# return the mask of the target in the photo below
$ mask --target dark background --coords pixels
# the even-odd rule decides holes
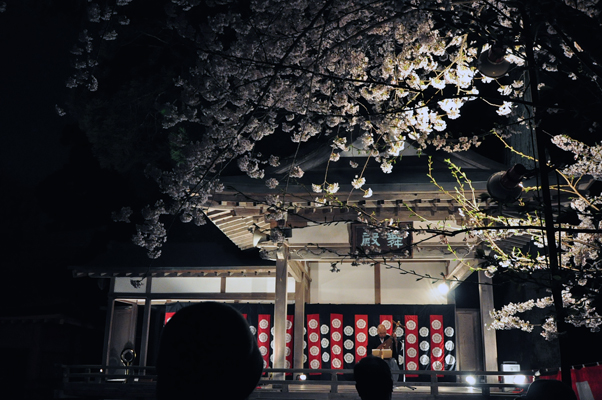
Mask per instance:
[[[139,171],[116,171],[101,167],[86,135],[70,117],[58,117],[54,104],[64,105],[71,96],[64,83],[72,71],[70,49],[76,41],[83,23],[87,2],[74,0],[25,0],[7,2],[6,11],[0,14],[0,132],[2,140],[0,147],[0,214],[3,255],[0,283],[0,354],[0,382],[7,393],[17,388],[14,398],[47,398],[60,380],[60,364],[100,364],[105,320],[107,286],[104,280],[73,278],[68,266],[88,264],[104,252],[111,241],[127,242],[133,231],[132,226],[113,223],[110,214],[123,206],[145,204],[157,190]],[[530,354],[549,352],[540,338],[523,332],[498,332],[500,360],[514,360],[529,368],[547,367],[550,359],[535,366]],[[587,363],[602,360],[599,336],[580,330],[575,337],[572,363]],[[478,301],[475,274],[457,290],[457,307],[474,308]],[[513,287],[511,283],[499,282],[496,288],[496,306],[523,297],[532,289]],[[194,233],[195,240],[223,240],[211,224]]]

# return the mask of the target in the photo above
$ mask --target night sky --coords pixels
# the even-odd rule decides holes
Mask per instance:
[[[7,4],[6,11],[0,14],[0,53],[2,57],[0,80],[0,105],[2,144],[0,148],[0,177],[2,185],[1,216],[3,222],[2,239],[5,257],[2,284],[2,315],[19,315],[63,312],[99,322],[106,304],[106,287],[97,279],[73,279],[68,267],[88,263],[104,252],[111,241],[129,243],[134,230],[134,225],[112,222],[111,213],[127,205],[137,210],[158,197],[157,185],[144,176],[142,161],[133,157],[137,163],[118,170],[100,164],[87,137],[70,114],[60,118],[55,109],[55,104],[67,109],[73,94],[64,84],[72,71],[73,56],[69,53],[85,23],[87,2],[75,0],[25,0]],[[192,230],[195,240],[212,239],[232,252],[238,250],[211,224],[198,228],[177,222],[173,226],[173,237],[189,240]],[[136,65],[128,70],[133,74],[139,72]],[[110,81],[99,92],[114,83]],[[145,250],[135,247],[143,255]],[[145,49],[143,44],[135,49]]]
[[[111,180],[111,174],[100,169],[83,135],[70,120],[56,115],[55,104],[64,102],[67,94],[64,82],[69,72],[70,60],[68,51],[76,37],[79,26],[74,2],[30,1],[9,1],[0,17],[0,133],[2,137],[0,148],[0,219],[2,223],[1,240],[3,257],[0,284],[0,353],[3,360],[10,360],[13,365],[0,367],[0,380],[9,398],[50,398],[57,373],[56,364],[85,363],[98,363],[102,349],[106,293],[95,280],[74,280],[67,266],[91,259],[102,247],[109,229],[107,207],[114,207],[116,203],[103,204],[110,192],[102,192],[120,182]],[[30,317],[57,315],[47,323]],[[43,331],[42,337],[34,338],[40,327]],[[62,3],[60,8],[53,3]]]
[[[75,32],[75,26],[68,16],[58,10],[50,11],[49,4],[33,7],[25,2],[20,4],[8,4],[5,12],[0,15],[3,60],[0,86],[3,90],[0,99],[2,143],[0,159],[3,194],[2,198],[3,242],[8,258],[3,268],[12,279],[3,279],[3,295],[10,292],[12,307],[33,306],[53,290],[46,288],[65,281],[65,274],[58,266],[67,255],[54,245],[69,246],[66,238],[59,238],[68,231],[64,227],[70,224],[71,215],[64,210],[71,201],[69,192],[63,187],[70,184],[60,175],[68,175],[74,164],[85,158],[76,148],[75,138],[68,134],[74,129],[56,115],[53,105],[65,99],[65,78],[69,65],[68,48]],[[62,190],[53,187],[53,182],[61,181]],[[81,160],[74,160],[79,152]],[[62,210],[56,210],[57,204]]]

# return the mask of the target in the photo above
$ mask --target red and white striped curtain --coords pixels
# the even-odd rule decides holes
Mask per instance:
[[[320,333],[319,314],[307,314],[307,321],[308,355],[309,367],[312,369],[320,369],[321,367]]]
[[[356,350],[355,360],[356,364],[358,362],[367,355],[368,337],[368,315],[355,315],[355,352]]]
[[[167,324],[170,319],[174,316],[176,312],[166,312],[165,315],[164,325]]]
[[[268,368],[270,363],[270,338],[271,316],[270,314],[259,314],[258,316],[257,339],[260,352],[263,358],[263,362],[264,368]]]
[[[444,360],[445,356],[444,341],[444,336],[443,319],[442,315],[430,315],[431,341],[430,345],[431,351],[431,369],[436,371],[440,371],[444,369]]]
[[[418,315],[405,315],[405,324],[406,328],[405,333],[405,370],[418,370],[419,356],[418,331]],[[409,375],[408,373],[407,377],[415,377],[419,375]]]
[[[330,323],[331,327],[330,330],[331,358],[331,369],[342,369],[343,367],[343,314],[330,314]]]
[[[392,323],[393,319],[392,315],[380,315],[379,322],[380,320],[380,324],[384,325],[387,331],[387,335],[391,335],[393,331],[393,325]]]
[[[286,337],[285,342],[286,340],[285,368],[292,368],[293,358],[293,339],[294,315],[287,315],[286,332]],[[286,374],[289,375],[291,374]]]
[[[571,373],[572,387],[579,400],[598,400],[602,399],[602,366],[598,365],[580,368],[571,369]],[[539,379],[552,379],[561,380],[561,371],[554,375],[541,376]]]
[[[292,368],[294,343],[293,338],[295,324],[306,325],[303,360],[305,368],[316,369],[328,368],[337,369],[350,368],[369,354],[368,348],[369,338],[377,335],[377,324],[384,325],[388,334],[392,335],[395,330],[394,317],[400,319],[406,325],[404,348],[397,360],[403,369],[414,371],[427,369],[437,371],[455,368],[455,330],[453,324],[453,311],[440,307],[434,312],[429,312],[430,305],[420,308],[404,306],[389,306],[359,307],[355,305],[315,305],[302,320],[295,320],[293,313],[288,313],[286,321],[285,340],[285,367]],[[248,320],[251,332],[255,335],[265,368],[273,367],[273,308],[261,305],[247,305],[239,308],[244,317]],[[186,304],[173,305],[166,307],[165,322]],[[588,390],[587,385],[591,386],[592,393],[598,390],[589,376],[590,381],[583,381],[581,390]],[[578,374],[594,375],[594,371],[583,369]],[[411,371],[408,377],[417,377]],[[397,333],[401,337],[401,327]]]

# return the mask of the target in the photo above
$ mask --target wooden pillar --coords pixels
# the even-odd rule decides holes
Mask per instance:
[[[139,366],[145,367],[147,363],[148,346],[151,311],[151,296],[152,277],[145,277],[146,288],[146,292],[144,310],[143,315],[140,350]]]
[[[295,287],[295,304],[294,327],[293,368],[298,369],[303,368],[303,350],[304,336],[305,306],[306,281],[305,274],[302,281],[297,281]],[[295,373],[292,379],[296,379],[299,373]]]
[[[277,251],[276,271],[275,297],[274,318],[274,355],[273,368],[285,368],[286,344],[287,301],[287,289],[288,263],[289,253],[287,244],[283,244]],[[277,373],[272,377],[274,379],[285,380],[285,373]]]
[[[496,331],[492,329],[488,329],[492,322],[492,318],[488,312],[494,309],[493,287],[491,278],[487,278],[483,271],[478,271],[478,275],[481,322],[482,326],[483,364],[484,371],[498,371]],[[487,383],[497,383],[497,376],[487,376]]]
[[[306,271],[304,277],[305,283],[304,287],[305,295],[305,303],[307,304],[311,303],[311,291],[310,286],[311,278],[309,266],[306,263]]]
[[[375,299],[375,303],[373,304],[381,304],[381,272],[380,263],[375,263],[374,266],[374,277]]]
[[[220,293],[226,293],[226,277],[221,277],[220,284]]]
[[[113,320],[114,315],[115,303],[114,291],[115,287],[115,279],[113,276],[111,279],[108,298],[105,328],[103,349],[102,362],[103,368],[108,366],[109,360],[109,354],[111,346],[111,340]]]

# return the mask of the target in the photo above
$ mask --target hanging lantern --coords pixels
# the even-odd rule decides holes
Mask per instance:
[[[503,202],[512,202],[519,199],[523,190],[521,182],[528,170],[521,164],[517,164],[508,170],[496,173],[489,178],[487,182],[487,190],[490,196],[496,200]]]
[[[506,51],[506,47],[497,42],[487,51],[482,53],[477,63],[478,70],[484,75],[493,78],[497,78],[503,76],[508,70],[511,64],[504,58]]]

